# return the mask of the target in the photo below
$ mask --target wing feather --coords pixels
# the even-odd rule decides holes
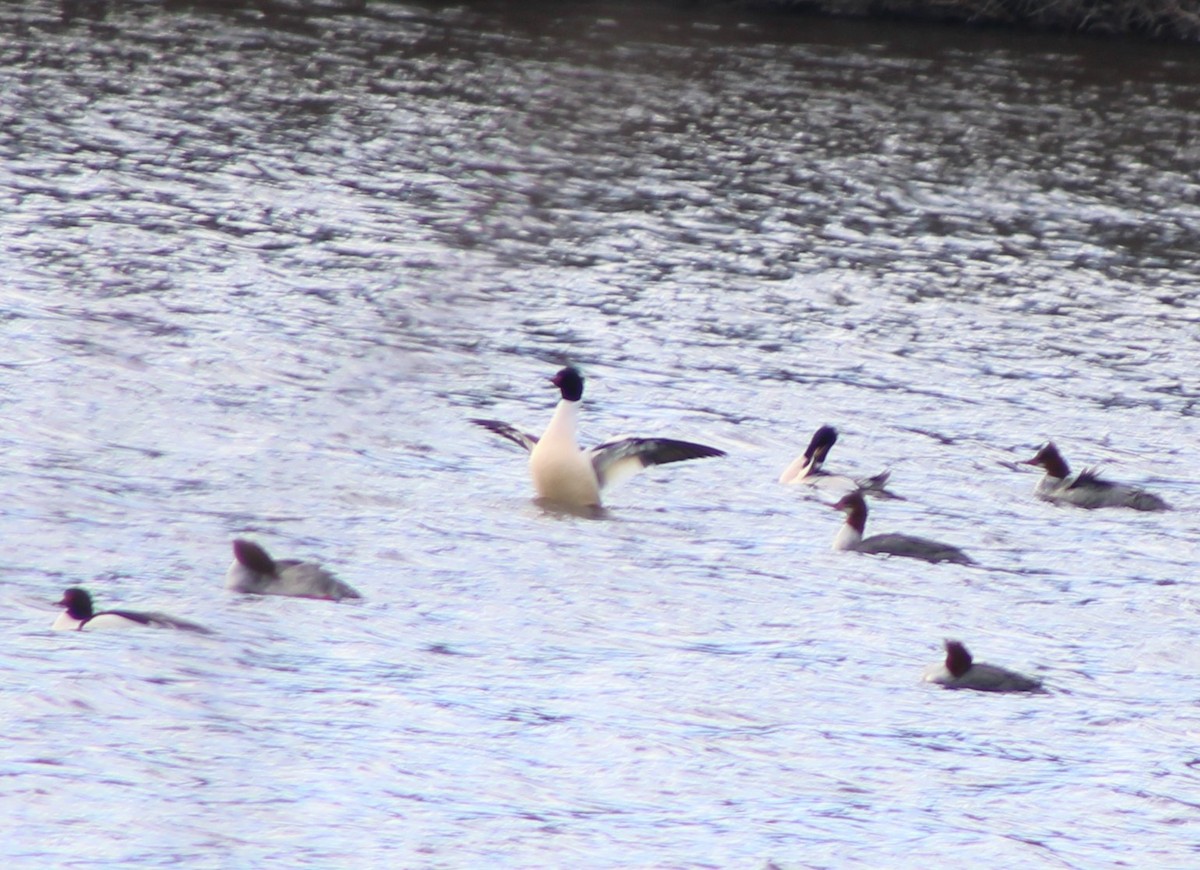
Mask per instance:
[[[503,421],[480,419],[471,419],[470,422],[480,426],[500,436],[517,444],[527,451],[531,451],[538,442],[538,437],[522,431]]]
[[[855,548],[859,552],[896,555],[921,559],[930,562],[948,561],[971,565],[973,561],[966,554],[954,546],[924,538],[896,533],[885,533],[866,538]]]
[[[612,486],[626,479],[646,467],[693,459],[724,456],[726,451],[704,445],[672,439],[652,438],[625,438],[596,446],[589,451],[593,466],[602,487]]]
[[[198,624],[157,612],[141,612],[121,610],[109,610],[96,614],[92,619],[108,615],[112,615],[150,627],[184,630],[205,634],[212,634],[211,630]],[[89,620],[84,622],[85,629]]]

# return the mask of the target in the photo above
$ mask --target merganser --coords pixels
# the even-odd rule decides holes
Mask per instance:
[[[226,588],[237,592],[310,598],[336,601],[345,598],[362,598],[357,591],[318,565],[291,559],[273,560],[261,545],[242,539],[237,539],[232,542],[234,560],[226,577]]]
[[[846,513],[846,521],[834,539],[833,550],[847,550],[875,554],[887,554],[921,559],[933,563],[946,561],[964,564],[974,564],[973,560],[956,547],[927,539],[903,534],[890,533],[863,538],[868,511],[865,498],[861,492],[855,491],[844,496],[836,503],[828,506]]]
[[[121,610],[95,612],[92,599],[88,591],[79,587],[73,587],[66,590],[58,604],[67,608],[58,616],[52,626],[52,630],[89,630],[146,627],[177,629],[209,634],[210,630],[200,625],[156,612],[140,612]]]
[[[938,684],[949,689],[969,689],[991,692],[1029,692],[1046,693],[1041,680],[999,667],[983,663],[976,663],[967,649],[961,642],[947,639],[944,643],[947,655],[944,663],[940,662],[928,666],[924,674],[924,681]]]
[[[1090,509],[1105,507],[1126,507],[1142,511],[1168,510],[1169,506],[1163,499],[1142,489],[1101,479],[1094,469],[1087,469],[1072,477],[1068,465],[1053,442],[1047,442],[1033,458],[1022,463],[1044,468],[1046,473],[1035,489],[1036,495],[1044,500],[1057,504],[1069,504]]]
[[[724,450],[684,441],[659,438],[625,438],[604,443],[587,450],[580,449],[576,434],[585,378],[573,366],[559,371],[551,381],[560,390],[561,398],[550,422],[540,438],[521,431],[502,421],[475,419],[471,421],[521,446],[530,452],[529,467],[535,489],[542,500],[569,508],[595,509],[601,506],[601,491],[649,466],[699,458],[725,456]]]
[[[835,490],[846,491],[855,489],[883,498],[903,499],[885,488],[891,470],[886,470],[872,477],[856,479],[830,473],[822,468],[829,451],[838,440],[837,428],[824,424],[813,435],[804,453],[793,461],[780,476],[779,484],[795,484],[812,486],[822,490]]]

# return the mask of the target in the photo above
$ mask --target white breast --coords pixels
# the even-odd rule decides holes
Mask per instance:
[[[588,506],[601,504],[599,482],[590,459],[579,447],[575,434],[578,403],[563,400],[559,404],[549,425],[531,452],[529,464],[532,479],[539,496],[547,500],[571,505]]]
[[[64,611],[60,613],[51,627],[55,631],[73,630],[77,630],[82,621],[74,618]]]
[[[862,541],[862,534],[855,528],[848,523],[844,523],[837,533],[833,542],[833,550],[837,551],[852,550],[856,550]]]

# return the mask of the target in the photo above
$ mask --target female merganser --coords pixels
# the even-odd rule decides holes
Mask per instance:
[[[814,433],[805,452],[791,463],[780,476],[778,483],[808,485],[823,490],[837,489],[843,491],[855,489],[883,498],[903,499],[884,488],[890,476],[890,469],[869,478],[855,479],[831,473],[821,468],[829,452],[838,439],[838,432],[833,426],[823,425]]]
[[[291,559],[275,560],[258,544],[242,539],[235,539],[232,545],[235,559],[227,574],[226,587],[233,591],[256,594],[301,597],[336,601],[345,598],[362,598],[357,591],[314,563],[307,563]]]
[[[935,683],[949,689],[969,689],[991,692],[1045,692],[1041,681],[1000,667],[982,663],[974,663],[971,654],[961,642],[947,639],[944,643],[947,655],[944,663],[939,662],[929,666],[924,673],[924,681]]]
[[[933,563],[946,561],[964,564],[975,564],[964,552],[950,545],[914,536],[892,533],[863,538],[868,511],[865,499],[861,492],[856,491],[843,496],[837,503],[829,506],[846,513],[846,521],[834,539],[833,550],[847,550],[875,554],[887,554],[921,559]]]
[[[1068,465],[1052,441],[1047,442],[1033,458],[1022,463],[1043,467],[1046,473],[1035,489],[1036,495],[1044,500],[1057,504],[1069,504],[1089,509],[1105,507],[1126,507],[1142,511],[1168,510],[1169,506],[1162,498],[1141,489],[1101,479],[1093,469],[1087,469],[1072,477]]]
[[[58,616],[52,626],[52,630],[90,630],[120,628],[145,627],[178,629],[207,634],[211,633],[209,629],[194,623],[172,617],[161,613],[118,610],[95,612],[91,596],[85,589],[78,587],[66,589],[59,605],[66,607],[66,611]]]
[[[600,492],[648,466],[698,458],[724,456],[725,452],[719,449],[685,441],[659,438],[626,438],[601,444],[588,450],[580,449],[576,433],[584,380],[578,369],[568,367],[559,371],[551,381],[561,391],[561,398],[550,422],[540,438],[521,431],[502,421],[476,419],[472,422],[516,443],[530,452],[529,468],[538,496],[545,501],[568,507],[594,509],[601,505]]]

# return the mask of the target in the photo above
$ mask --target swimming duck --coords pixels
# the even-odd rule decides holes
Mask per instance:
[[[833,550],[849,550],[873,554],[887,554],[921,559],[932,563],[949,562],[964,564],[975,564],[964,552],[950,545],[915,536],[894,533],[882,534],[863,538],[868,511],[865,498],[861,492],[855,491],[845,495],[836,503],[828,506],[846,513],[846,521],[834,539]]]
[[[198,624],[155,612],[141,612],[121,610],[95,612],[93,601],[89,592],[81,587],[73,587],[66,590],[58,604],[67,609],[57,617],[52,626],[52,630],[102,630],[106,629],[147,627],[176,629],[208,634],[210,630]]]
[[[587,450],[581,449],[576,435],[584,382],[582,374],[572,366],[559,371],[551,381],[560,391],[561,397],[550,422],[540,437],[531,435],[501,421],[477,419],[471,421],[521,446],[530,452],[529,467],[535,490],[540,498],[550,503],[571,508],[598,508],[601,504],[601,491],[649,466],[699,458],[724,456],[725,452],[719,449],[685,441],[660,438],[626,438],[604,443]]]
[[[944,644],[946,651],[945,661],[931,665],[925,670],[924,681],[935,683],[949,689],[969,689],[991,692],[1045,692],[1041,681],[1004,668],[983,663],[975,663],[965,645],[955,640],[946,640]]]
[[[890,470],[886,470],[872,477],[856,479],[830,473],[821,467],[838,438],[837,428],[824,424],[814,433],[804,453],[798,457],[784,470],[779,479],[779,483],[804,485],[827,491],[835,490],[843,492],[856,489],[881,498],[902,498],[884,488],[890,476]]]
[[[1126,507],[1141,511],[1156,511],[1169,509],[1168,504],[1158,496],[1136,487],[1111,482],[1100,478],[1093,469],[1086,469],[1072,477],[1067,463],[1053,442],[1047,442],[1032,459],[1027,460],[1022,463],[1042,467],[1046,473],[1035,488],[1035,494],[1044,500],[1057,504],[1068,504],[1090,509],[1105,507]]]
[[[233,545],[234,561],[229,569],[226,580],[226,588],[238,592],[267,595],[276,595],[331,600],[362,597],[357,591],[318,565],[291,559],[273,560],[261,545],[243,539],[235,539]]]

